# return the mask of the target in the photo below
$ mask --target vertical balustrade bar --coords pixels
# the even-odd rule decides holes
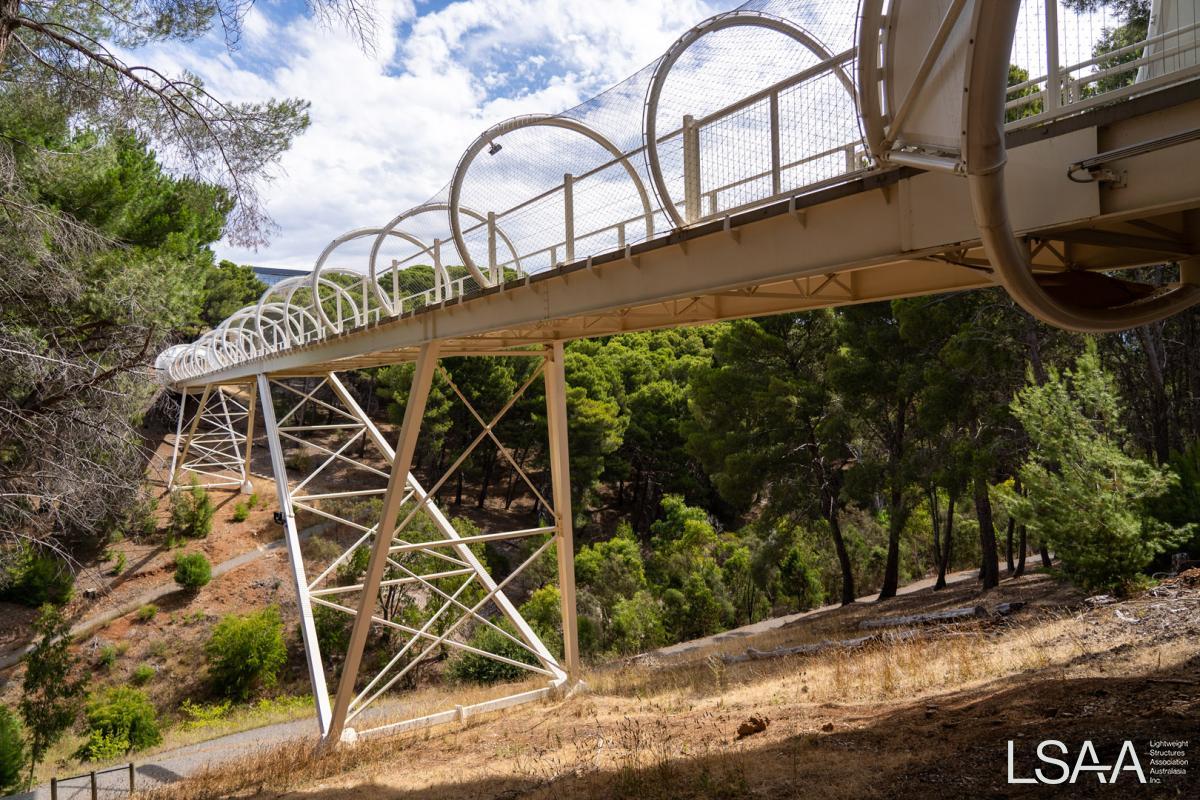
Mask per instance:
[[[565,248],[567,263],[573,263],[575,259],[575,245],[573,189],[574,179],[571,173],[565,173],[563,182],[564,202]]]
[[[441,240],[435,238],[433,242],[433,251],[435,290],[435,303],[444,301],[449,291],[449,287],[443,285],[442,278],[441,249]]]
[[[488,254],[489,274],[494,284],[503,284],[503,276],[497,262],[496,227],[495,211],[488,211],[487,217]]]
[[[700,161],[699,129],[691,115],[684,115],[682,128],[685,220],[689,225],[699,219],[702,213]]]
[[[1053,115],[1060,108],[1061,102],[1060,91],[1059,38],[1057,8],[1058,0],[1044,0],[1045,8],[1047,75],[1045,98],[1046,111]]]
[[[778,92],[772,92],[769,97],[771,175],[772,194],[777,195],[781,193],[782,178],[781,173],[781,136],[779,114],[779,97]]]

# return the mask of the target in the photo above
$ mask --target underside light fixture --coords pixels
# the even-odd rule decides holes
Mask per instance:
[[[493,141],[489,143],[488,149],[487,151],[489,155],[493,156],[502,150],[502,145],[497,142]]]

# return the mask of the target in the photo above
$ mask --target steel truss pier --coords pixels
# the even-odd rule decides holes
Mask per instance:
[[[418,352],[396,446],[391,444],[334,371],[298,382],[261,374],[247,388],[258,398],[282,515],[290,569],[299,603],[301,632],[322,736],[330,740],[352,739],[366,733],[409,730],[547,697],[568,689],[579,672],[563,351],[561,342],[532,350],[498,351],[495,355],[535,362],[533,370],[497,413],[485,418],[439,364],[439,345],[431,342]],[[349,727],[388,691],[442,651],[472,653],[545,678],[546,687],[365,729]],[[534,527],[463,535],[436,502],[436,496],[478,447],[490,441],[536,500],[545,523]],[[427,398],[437,372],[481,430],[427,490],[411,471]],[[536,381],[545,387],[550,483],[549,498],[497,436],[496,427]],[[505,593],[506,587],[549,553],[556,553],[563,625],[561,657],[551,652]],[[349,532],[335,557],[306,558],[297,522],[298,514],[331,522],[334,530]],[[204,391],[199,407],[240,407],[242,414],[217,417],[222,442],[248,442],[253,419],[245,408],[219,387]],[[497,582],[480,556],[482,544],[521,543],[522,561]],[[350,625],[344,650],[323,653],[314,610],[344,615]],[[186,437],[177,437],[178,471],[196,471],[188,451],[220,452],[194,418]],[[471,646],[464,634],[474,626],[486,627],[528,656],[522,660]],[[374,662],[364,686],[358,681],[370,639],[391,647],[386,659]],[[376,608],[386,593],[393,606],[402,596],[407,617],[386,614]],[[370,552],[363,573],[346,570],[360,552]],[[234,443],[235,462],[219,462],[243,470],[247,461]],[[340,679],[330,682],[331,665],[341,662]],[[225,481],[208,486],[234,486],[242,481]],[[232,428],[239,420],[247,434]]]

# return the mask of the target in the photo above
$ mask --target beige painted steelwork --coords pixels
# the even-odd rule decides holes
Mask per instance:
[[[376,728],[405,731],[541,698],[573,686],[578,668],[563,343],[574,339],[914,296],[995,288],[1046,322],[1079,330],[1113,330],[1160,318],[1195,303],[1200,295],[1200,115],[1199,0],[1160,0],[1145,41],[1113,53],[1130,59],[1116,66],[1061,36],[1060,20],[1069,14],[1099,30],[1107,17],[1086,17],[1057,1],[1023,7],[1017,0],[864,0],[859,7],[817,0],[804,18],[781,18],[771,0],[757,0],[685,33],[660,60],[595,102],[555,117],[525,117],[490,127],[465,151],[445,196],[403,212],[381,227],[361,228],[337,238],[322,253],[312,274],[277,285],[196,342],[165,350],[156,363],[165,383],[206,403],[223,386],[253,384],[239,469],[247,475],[256,397],[270,447],[322,734],[332,744],[367,731],[362,714],[436,646],[487,656],[546,677],[547,687]],[[532,376],[494,419],[483,418],[445,370],[440,377],[483,430],[428,491],[410,471],[427,397],[442,358],[474,355],[538,360]],[[554,524],[461,536],[432,500],[452,473],[485,440],[498,448]],[[564,131],[591,141],[609,159],[573,165],[512,207],[471,210],[462,205],[464,179],[481,152],[500,159],[502,137]],[[776,35],[804,56],[798,72],[768,81],[719,107],[704,106],[712,82],[694,62],[680,75],[694,42]],[[552,546],[556,547],[565,648],[560,664],[505,595],[505,586]],[[545,385],[551,498],[546,498],[496,436],[495,425],[539,376]],[[409,400],[394,448],[335,373],[413,361]],[[357,530],[358,540],[313,578],[305,574],[296,510]],[[350,644],[331,700],[313,625],[314,605],[353,616]],[[379,591],[409,585],[442,604],[421,629],[376,614]],[[471,545],[548,537],[514,572],[497,582],[470,549]],[[533,664],[482,651],[466,642],[467,626],[492,626],[496,614],[508,621]],[[405,645],[361,688],[358,678],[373,625],[406,635]],[[1107,272],[1163,263],[1179,264],[1176,284],[1153,288],[1118,280]],[[372,550],[362,583],[331,587],[329,577],[362,545]],[[335,511],[331,501],[382,497],[380,518],[368,526]],[[292,484],[282,441],[318,452],[324,461]],[[313,492],[314,480],[335,463],[359,476],[351,489]],[[331,264],[334,250],[356,239],[373,240],[366,265]],[[181,410],[171,474],[199,439],[199,412],[187,430]],[[675,116],[660,135],[658,115],[675,77],[700,94],[670,99]],[[411,541],[404,530],[418,513],[428,515],[440,539]],[[534,179],[550,173],[549,152],[511,162]],[[335,423],[301,425],[294,417],[305,404],[335,415]],[[402,563],[413,552],[441,561],[433,573],[420,574]],[[355,442],[371,444],[387,470],[348,454]],[[385,243],[412,249],[383,269],[376,265]],[[583,199],[612,195],[614,211],[586,211]],[[486,592],[472,608],[458,599],[471,581]],[[1025,64],[1031,77],[1009,86],[1009,63]],[[458,618],[439,635],[430,626],[445,613]],[[640,94],[636,115],[612,110]],[[471,241],[488,252],[486,267],[468,251]],[[438,587],[448,577],[465,581],[452,593]],[[1016,29],[1035,56],[1017,54]],[[294,406],[276,419],[275,403],[286,397]],[[750,70],[757,52],[749,47],[738,58]],[[322,443],[336,431],[350,437],[339,445]],[[625,140],[631,122],[640,142]],[[338,598],[358,594],[353,608]]]

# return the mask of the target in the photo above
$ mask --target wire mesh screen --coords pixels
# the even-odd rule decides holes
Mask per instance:
[[[1064,111],[1079,109],[1162,85],[1163,81],[1183,79],[1197,70],[1197,32],[1200,27],[1200,3],[1195,0],[1162,0],[1158,2],[1118,2],[1107,0],[1023,0],[1012,51],[1007,117],[1010,124],[1031,124]]]

